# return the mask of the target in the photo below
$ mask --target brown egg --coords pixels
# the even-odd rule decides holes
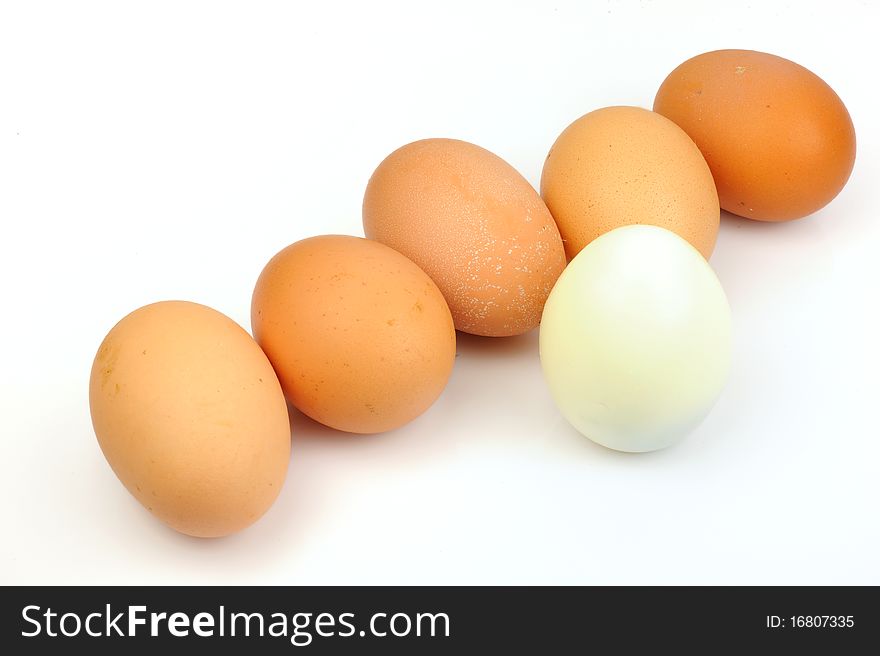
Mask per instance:
[[[307,415],[328,426],[353,433],[376,433],[402,426],[424,412],[439,397],[449,378],[455,357],[455,331],[449,309],[439,289],[421,269],[403,255],[375,241],[349,236],[319,236],[296,242],[275,255],[260,274],[252,299],[252,321],[254,334],[275,368],[289,402]]]
[[[524,333],[538,326],[544,304],[566,261],[555,221],[533,188],[515,169],[491,152],[470,143],[448,139],[428,139],[408,144],[389,155],[377,168],[367,186],[363,206],[364,234],[405,254],[426,271],[437,284],[447,300],[458,330],[485,336],[506,336]]]
[[[848,179],[854,164],[856,148],[854,128],[846,108],[834,91],[820,78],[802,66],[777,56],[748,50],[720,50],[699,55],[683,63],[666,78],[655,97],[654,109],[682,127],[699,146],[710,167],[716,183],[721,205],[725,210],[749,218],[766,221],[784,221],[802,217],[821,209],[838,194]]]
[[[170,300],[142,307],[122,319],[105,338],[94,361],[90,382],[90,404],[93,426],[103,453],[117,476],[136,499],[158,518],[180,532],[199,537],[218,537],[243,529],[263,515],[279,493],[287,471],[290,449],[290,430],[287,407],[278,381],[264,353],[243,329],[223,314],[202,305]]]
[[[720,221],[720,209],[711,173],[695,144],[680,128],[660,115],[641,108],[621,106],[600,109],[587,114],[568,126],[557,139],[546,158],[541,181],[541,193],[558,225],[570,260],[595,238],[620,226],[632,224],[649,224],[669,229],[688,241],[707,258],[712,254]]]

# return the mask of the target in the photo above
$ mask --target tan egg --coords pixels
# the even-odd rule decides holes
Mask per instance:
[[[766,53],[744,50],[722,50],[702,54],[686,61],[670,73],[659,89],[654,104],[655,110],[674,121],[686,131],[702,150],[714,176],[723,209],[744,217],[765,221],[785,221],[804,217],[824,207],[843,189],[853,168],[856,154],[856,136],[848,111],[833,89],[814,73],[791,61]]]
[[[569,260],[600,235],[623,225],[638,224],[656,225],[673,231],[688,241],[708,259],[713,251],[720,222],[720,207],[712,175],[700,151],[684,131],[663,116],[641,108],[620,106],[604,108],[589,113],[572,123],[558,138],[547,156],[541,179],[541,193],[560,230]]]
[[[506,336],[524,333],[538,326],[545,301],[566,263],[559,232],[546,206],[528,182],[504,160],[476,145],[452,139],[428,139],[408,144],[389,155],[374,172],[367,187],[363,205],[363,223],[366,236],[391,246],[416,262],[436,282],[448,303],[458,330],[483,336]]]
[[[455,331],[449,309],[439,289],[421,269],[403,255],[375,241],[349,236],[319,236],[296,242],[275,255],[260,274],[252,299],[252,322],[254,334],[275,368],[289,402],[313,419],[328,426],[353,433],[375,433],[400,427],[427,410],[442,392],[450,376],[455,356]]]
[[[252,338],[232,320],[211,308],[188,302],[170,301],[145,306],[124,317],[109,333],[99,348],[90,377],[90,402],[92,421],[101,449],[117,476],[137,500],[159,519],[180,532],[199,537],[216,537],[234,533],[252,524],[269,509],[284,483],[290,452],[290,430],[287,408],[280,385],[268,360]]]

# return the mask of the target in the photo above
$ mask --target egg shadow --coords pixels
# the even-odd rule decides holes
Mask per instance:
[[[527,402],[528,392],[526,388],[539,368],[538,331],[534,330],[526,334],[508,337],[485,337],[457,332],[456,361],[452,376],[441,399],[449,412],[453,413],[452,418],[479,418],[485,415],[485,406],[490,403],[498,413],[512,412]]]
[[[784,221],[762,221],[741,216],[722,209],[720,214],[722,229],[731,228],[748,232],[781,233],[788,231],[793,234],[805,230],[816,230],[816,222],[822,220],[822,215],[828,213],[826,207],[814,213],[799,219]]]
[[[481,357],[504,358],[519,356],[531,353],[537,356],[538,338],[539,332],[537,328],[523,334],[505,337],[489,337],[470,334],[460,331],[456,331],[456,357]]]
[[[408,434],[412,427],[418,428],[423,415],[398,428],[375,433],[356,433],[339,430],[327,426],[313,419],[293,406],[289,406],[292,446],[295,452],[298,446],[308,450],[313,449],[343,449],[354,452],[360,450],[369,451],[387,448],[389,444],[401,442],[404,449],[411,440]]]
[[[632,452],[617,450],[604,446],[582,434],[564,419],[560,419],[558,425],[554,426],[551,432],[565,438],[564,446],[561,439],[558,446],[565,449],[566,454],[581,458],[588,464],[592,464],[600,466],[610,464],[630,467],[637,466],[644,466],[671,457],[674,452],[678,451],[690,436],[662,449],[652,451]]]
[[[333,429],[312,419],[294,407],[290,407],[293,458],[310,463],[311,467],[319,470],[336,462],[346,466],[355,465],[365,472],[380,471],[385,475],[393,475],[399,471],[408,471],[439,459],[450,458],[455,449],[448,438],[448,433],[456,419],[451,411],[445,393],[423,413],[400,427],[376,433],[354,433]]]
[[[787,294],[802,287],[813,278],[827,276],[833,259],[833,245],[826,227],[828,216],[834,210],[822,210],[813,215],[788,222],[763,222],[737,216],[723,210],[717,245],[709,262],[723,284],[736,320],[737,313],[751,308],[757,312],[760,305],[773,303],[775,299],[784,300]]]
[[[787,244],[811,246],[826,239],[826,227],[827,219],[823,216],[834,213],[826,208],[797,220],[772,222],[750,219],[722,210],[719,234],[719,243],[729,239],[763,240],[755,243],[755,247],[777,246],[783,238]],[[713,265],[715,259],[713,253]]]
[[[291,431],[292,447],[301,442],[319,442],[325,444],[344,443],[347,447],[351,442],[355,442],[362,438],[371,438],[372,434],[357,434],[334,429],[318,422],[299,410],[295,406],[288,404],[289,419]]]

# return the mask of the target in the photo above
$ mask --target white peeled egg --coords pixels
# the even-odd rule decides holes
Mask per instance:
[[[730,311],[722,286],[703,256],[686,241],[667,229],[646,225],[630,225],[607,232],[585,247],[561,274],[544,307],[540,330],[540,354],[543,371],[552,395],[562,414],[578,431],[595,442],[620,451],[641,452],[662,449],[678,441],[705,418],[723,389],[729,369],[731,344]]]

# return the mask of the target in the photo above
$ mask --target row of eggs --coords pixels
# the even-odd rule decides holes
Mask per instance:
[[[228,535],[251,524],[269,508],[283,485],[290,453],[288,402],[322,424],[351,433],[376,433],[400,427],[424,412],[443,391],[453,368],[457,330],[490,337],[519,335],[540,326],[540,358],[551,393],[565,419],[586,436],[618,451],[649,451],[670,445],[703,420],[723,387],[730,361],[730,313],[724,293],[707,260],[715,245],[721,208],[753,219],[776,221],[803,217],[828,203],[844,186],[855,160],[855,136],[849,116],[838,96],[816,75],[786,59],[750,51],[715,51],[688,60],[669,75],[658,91],[653,111],[632,107],[608,107],[582,116],[560,135],[546,159],[539,194],[506,161],[475,145],[450,139],[425,139],[400,148],[381,162],[368,183],[363,206],[364,238],[335,235],[313,237],[290,245],[270,260],[257,281],[252,300],[252,335],[219,312],[191,302],[167,301],[140,308],[122,319],[103,340],[95,359],[90,380],[90,406],[95,433],[108,462],[128,490],[156,516],[180,532],[203,537]]]

